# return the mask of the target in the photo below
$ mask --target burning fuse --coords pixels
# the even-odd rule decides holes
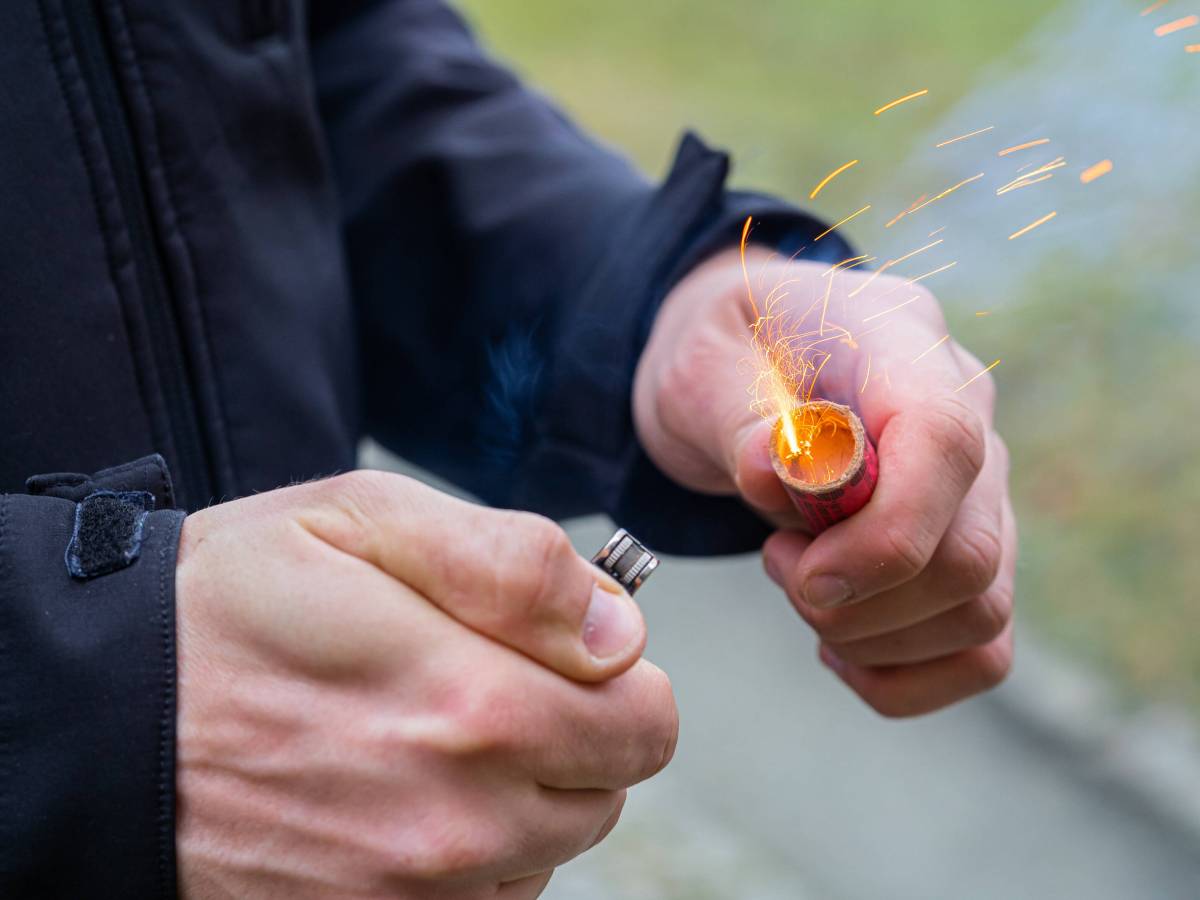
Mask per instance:
[[[659,564],[659,560],[642,544],[624,529],[618,529],[601,550],[590,561],[611,576],[631,595],[641,587]]]
[[[848,407],[825,401],[810,401],[799,405],[778,419],[772,431],[770,449],[772,464],[811,533],[815,535],[859,511],[870,499],[878,478],[878,463],[876,453],[858,416]]]

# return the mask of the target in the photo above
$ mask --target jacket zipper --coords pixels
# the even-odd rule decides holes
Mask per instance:
[[[214,479],[200,426],[177,313],[169,289],[141,173],[141,169],[129,119],[118,84],[103,24],[92,0],[68,0],[63,5],[79,63],[92,100],[101,135],[110,160],[120,204],[129,233],[138,285],[150,334],[150,351],[166,403],[167,425],[175,446],[180,471],[174,473],[181,508],[194,509],[212,500]]]

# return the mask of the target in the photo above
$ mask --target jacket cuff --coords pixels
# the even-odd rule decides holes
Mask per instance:
[[[87,578],[71,577],[63,556],[68,544],[79,538],[78,504],[56,496],[0,495],[0,808],[0,896],[77,897],[87,896],[174,897],[176,893],[174,828],[175,704],[176,677],[174,572],[183,511],[159,510],[140,516],[137,552],[126,565]]]
[[[528,461],[529,476],[516,475],[513,504],[541,509],[560,518],[600,508],[657,551],[688,555],[709,555],[756,550],[769,533],[769,527],[737,498],[712,497],[685,490],[656,468],[636,440],[630,402],[635,369],[661,302],[677,282],[708,255],[738,243],[746,217],[754,217],[753,243],[769,245],[789,257],[837,261],[853,254],[848,244],[836,233],[813,242],[828,226],[788,205],[765,195],[724,190],[730,162],[727,155],[710,149],[691,133],[685,135],[666,181],[616,229],[602,263],[587,284],[569,319],[560,325],[551,345],[575,350],[553,358],[538,424],[537,450]],[[592,487],[590,508],[565,507],[559,497],[580,498],[582,484]]]

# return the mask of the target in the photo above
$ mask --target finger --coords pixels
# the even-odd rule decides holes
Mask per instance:
[[[1007,495],[1008,457],[1003,444],[994,433],[989,436],[987,457],[981,474],[971,488],[925,569],[913,580],[878,595],[869,602],[826,609],[817,609],[806,604],[801,593],[804,553],[812,540],[778,534],[769,539],[764,549],[769,572],[786,591],[803,618],[828,642],[843,643],[890,634],[942,615],[987,591],[996,580],[1003,562],[1015,558],[1015,539],[1007,539],[1003,513]]]
[[[988,643],[1000,636],[1010,621],[1012,610],[1012,594],[1010,580],[1005,578],[980,597],[916,625],[888,634],[842,644],[827,642],[827,646],[844,662],[859,666],[896,666],[933,660]]]
[[[577,554],[563,530],[550,520],[531,514],[495,510],[457,500],[402,476],[376,472],[356,472],[307,487],[314,502],[300,517],[306,528],[340,549],[368,561],[414,589],[462,623],[529,656],[565,676],[582,681],[601,681],[628,669],[640,656],[645,644],[645,626],[638,607],[618,585]]]
[[[672,759],[678,738],[678,715],[669,679],[662,670],[642,660],[633,669],[605,683],[595,685],[543,684],[529,694],[529,707],[535,714],[525,731],[537,739],[524,741],[519,752],[520,761],[540,785],[561,789],[625,789],[660,772]]]
[[[990,644],[918,664],[879,668],[859,666],[843,661],[827,645],[821,645],[821,660],[869,705],[882,715],[891,718],[904,718],[931,712],[995,687],[1004,680],[1011,668],[1013,647],[1011,626]]]
[[[500,862],[505,882],[512,882],[548,871],[568,862],[594,846],[602,832],[613,825],[624,803],[624,792],[596,790],[560,790],[541,787],[521,802],[507,804],[502,812],[502,820],[496,827],[508,830],[509,848]]]
[[[604,841],[618,824],[620,818],[627,800],[627,791],[623,790],[618,792],[619,798],[619,802],[607,821],[588,848],[589,850]]]
[[[800,562],[796,578],[796,595],[810,606],[821,609],[865,600],[913,579],[925,569],[986,461],[985,423],[979,414],[945,387],[959,376],[949,379],[925,383],[924,389],[892,392],[875,401],[868,419],[883,420],[877,448],[880,465],[879,478],[873,497],[859,513],[818,536]]]
[[[498,887],[496,896],[505,900],[531,900],[541,896],[555,872],[552,870],[515,881],[502,884]]]

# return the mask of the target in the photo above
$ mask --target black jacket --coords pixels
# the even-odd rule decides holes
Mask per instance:
[[[747,549],[762,537],[762,526],[733,501],[698,497],[673,486],[645,459],[634,439],[628,408],[633,369],[657,304],[674,279],[706,253],[734,241],[745,215],[759,217],[756,237],[792,253],[819,225],[773,199],[723,190],[728,160],[688,137],[664,183],[652,186],[485,57],[456,16],[438,0],[23,0],[0,5],[0,833],[0,897],[165,897],[174,895],[174,554],[184,510],[354,466],[356,442],[366,434],[493,502],[563,516],[603,510],[663,551],[707,553]],[[128,460],[139,461],[97,476],[27,477],[42,472],[93,472]],[[826,240],[827,259],[847,252],[837,240]]]

